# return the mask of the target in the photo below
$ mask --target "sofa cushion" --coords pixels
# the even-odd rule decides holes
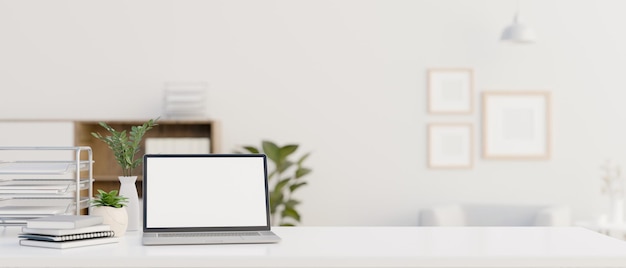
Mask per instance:
[[[454,204],[452,205],[439,205],[420,210],[420,225],[425,226],[566,226],[571,224],[570,209],[564,206],[534,205],[488,204]]]

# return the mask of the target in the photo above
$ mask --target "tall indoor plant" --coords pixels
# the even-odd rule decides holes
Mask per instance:
[[[139,203],[137,190],[135,184],[137,176],[133,176],[133,170],[141,164],[142,158],[135,156],[140,152],[141,141],[145,133],[157,125],[157,119],[152,119],[138,126],[132,126],[129,132],[126,130],[118,131],[103,121],[98,124],[110,133],[110,135],[104,136],[96,132],[91,133],[94,137],[104,142],[112,151],[117,162],[122,169],[122,174],[119,178],[121,184],[119,194],[128,198],[127,213],[128,211],[128,230],[138,230],[140,221],[139,210]]]
[[[309,168],[305,167],[303,163],[311,153],[306,153],[295,160],[292,160],[296,151],[300,145],[294,144],[289,144],[284,146],[280,146],[273,142],[266,140],[262,142],[260,149],[253,146],[244,146],[243,149],[250,153],[264,153],[273,164],[273,170],[269,171],[268,179],[270,186],[270,205],[271,221],[273,225],[292,226],[301,221],[301,216],[296,207],[302,202],[294,197],[294,192],[301,187],[308,183],[302,178],[313,171]]]

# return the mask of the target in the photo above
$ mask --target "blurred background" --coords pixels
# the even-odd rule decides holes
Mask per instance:
[[[376,0],[230,1],[66,1],[0,0],[0,120],[29,121],[31,125],[0,124],[0,146],[73,144],[72,125],[63,122],[75,120],[143,120],[163,115],[164,86],[170,82],[201,82],[207,84],[205,117],[221,122],[220,151],[227,152],[268,139],[281,144],[299,143],[298,154],[312,152],[306,163],[314,172],[307,176],[308,185],[298,191],[303,225],[418,225],[420,208],[443,203],[551,204],[570,206],[574,220],[593,220],[607,212],[608,200],[602,193],[602,163],[611,158],[617,165],[626,164],[626,64],[625,1],[593,0],[505,0],[432,0],[400,1]],[[482,157],[482,93],[486,91],[541,91],[550,93],[550,156],[544,159],[486,159]],[[435,68],[464,68],[473,70],[472,110],[464,115],[444,115],[428,113],[427,70]],[[427,126],[432,123],[460,123],[472,125],[472,166],[464,169],[429,168]],[[500,41],[503,29],[511,24],[518,10],[522,21],[536,31],[536,40],[529,44],[513,44]]]

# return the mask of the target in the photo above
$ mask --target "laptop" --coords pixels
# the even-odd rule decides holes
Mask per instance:
[[[253,243],[276,243],[282,239],[271,231],[270,220],[267,175],[267,160],[265,154],[145,154],[144,158],[143,183],[143,245],[224,244]]]

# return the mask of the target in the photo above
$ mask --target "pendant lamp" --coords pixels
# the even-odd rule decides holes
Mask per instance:
[[[536,41],[536,36],[534,30],[526,25],[522,24],[519,19],[519,1],[518,3],[518,8],[513,19],[512,24],[506,27],[503,31],[501,37],[501,41],[513,43],[524,44],[532,43]]]

